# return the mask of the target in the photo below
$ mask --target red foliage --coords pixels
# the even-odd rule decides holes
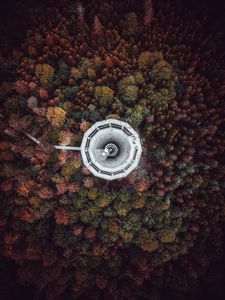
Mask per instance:
[[[13,185],[11,181],[10,180],[6,180],[2,182],[1,185],[1,191],[6,192],[8,192],[12,189]]]
[[[28,245],[27,249],[26,250],[26,257],[30,260],[36,260],[40,259],[41,253],[41,249],[38,249],[40,248],[36,245]]]
[[[44,250],[43,263],[44,267],[47,267],[53,264],[57,259],[57,255],[54,249],[50,247],[46,247]]]
[[[96,235],[96,231],[92,229],[88,228],[90,229],[86,229],[85,233],[85,237],[89,239],[94,238]]]
[[[146,258],[142,258],[138,261],[137,266],[138,268],[140,272],[141,272],[147,275],[153,271],[153,268],[152,267],[148,262]]]
[[[101,256],[103,254],[104,250],[101,245],[100,243],[96,242],[94,242],[92,248],[92,252],[94,256]]]
[[[67,209],[62,208],[58,208],[55,212],[54,216],[55,216],[56,223],[59,224],[64,225],[68,225],[69,223],[69,216],[67,211],[65,210]]]
[[[140,181],[135,185],[135,189],[139,192],[142,192],[140,193],[147,191],[149,188],[151,184],[150,180],[147,178],[144,179]]]
[[[146,121],[149,123],[153,123],[154,121],[154,115],[149,115],[148,117],[147,115]]]
[[[95,282],[96,280],[96,285],[97,285],[99,289],[104,289],[106,287],[107,283],[107,279],[102,275],[96,275],[96,279]]]
[[[35,182],[31,180],[29,180],[27,181],[22,183],[17,189],[18,194],[24,196],[28,196],[31,191],[33,190],[35,186]]]
[[[80,129],[84,132],[86,132],[88,129],[90,125],[89,124],[87,121],[83,120],[80,125]]]
[[[0,215],[0,227],[2,227],[6,225],[7,223],[7,218]]]
[[[81,226],[75,226],[73,229],[73,233],[75,236],[79,236],[82,232],[83,231],[83,227]]]
[[[105,63],[106,67],[109,69],[113,67],[113,62],[111,58],[109,57],[111,56],[106,56]]]
[[[100,36],[103,34],[103,28],[102,24],[101,24],[99,19],[97,15],[95,15],[94,20],[94,22],[93,33]]]
[[[83,166],[82,169],[82,173],[86,175],[90,175],[91,173],[89,169],[85,166]]]
[[[66,193],[68,190],[68,184],[64,181],[63,180],[61,181],[60,182],[56,184],[57,192],[58,195],[62,195]]]
[[[28,94],[28,88],[25,82],[21,80],[17,80],[15,84],[15,88],[16,92],[22,96],[27,96]]]
[[[80,188],[80,184],[78,183],[70,183],[68,186],[68,188],[69,192],[73,193],[78,192]]]
[[[46,186],[40,186],[40,188],[36,193],[40,198],[45,199],[52,199],[54,195],[53,191],[48,187]]]
[[[46,89],[40,88],[39,93],[41,99],[44,100],[48,99],[48,93]]]
[[[64,151],[60,151],[58,155],[58,158],[61,166],[65,163],[68,157],[68,152]]]
[[[153,9],[152,0],[145,0],[144,7],[145,10],[144,23],[145,26],[149,26],[152,21],[153,17]]]
[[[94,180],[90,177],[86,178],[84,178],[83,185],[84,183],[84,187],[88,188],[92,188],[94,185]]]
[[[33,110],[36,108],[37,108],[38,102],[36,97],[32,96],[28,98],[27,103],[28,107]]]
[[[33,82],[30,82],[28,85],[29,89],[32,91],[36,89],[37,88],[37,84]]]
[[[33,223],[37,218],[36,214],[35,216],[33,209],[32,211],[32,208],[28,207],[24,207],[20,209],[20,213],[19,215],[21,220],[25,221],[29,223]]]
[[[31,124],[31,122],[27,120],[22,118],[17,115],[12,114],[10,117],[9,123],[10,127],[18,130],[25,129]]]

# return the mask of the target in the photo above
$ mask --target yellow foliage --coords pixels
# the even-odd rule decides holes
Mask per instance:
[[[163,79],[167,80],[171,79],[172,75],[172,66],[170,64],[163,60],[160,61],[154,65],[153,69],[152,73],[153,72],[158,79]]]
[[[115,119],[120,120],[120,116],[117,114],[110,114],[106,116],[105,119]]]
[[[154,64],[160,60],[164,59],[162,53],[156,51],[154,52],[146,51],[141,53],[138,59],[138,65],[139,69],[147,69],[149,66]]]
[[[171,228],[165,228],[167,229],[162,229],[159,233],[159,238],[162,242],[166,243],[170,243],[174,241],[176,238],[176,232]]]
[[[140,195],[136,195],[136,196],[132,201],[132,207],[136,209],[140,209],[144,207],[145,203],[145,197]]]
[[[99,102],[99,104],[103,106],[107,106],[112,103],[113,99],[113,90],[106,86],[96,86],[95,89],[95,97]]]
[[[37,52],[35,47],[31,46],[29,46],[28,49],[28,53],[29,57],[32,57],[33,58],[37,56]]]
[[[42,35],[37,33],[37,35],[36,33],[34,37],[35,43],[36,45],[37,43],[37,45],[41,43],[42,41]]]
[[[63,167],[61,172],[65,177],[67,176],[71,177],[70,176],[78,170],[81,166],[81,161],[73,160],[67,160]]]
[[[126,243],[128,243],[132,241],[133,237],[133,233],[131,232],[126,232],[128,231],[124,232],[121,234],[121,235],[123,239],[125,242]]]
[[[93,68],[89,68],[88,67],[87,72],[89,79],[95,79],[96,77],[96,73],[94,69]]]
[[[151,232],[146,229],[145,229],[141,231],[138,237],[138,243],[143,250],[148,252],[152,252],[158,249],[158,242],[157,240],[154,232]]]
[[[116,208],[118,215],[124,217],[127,215],[128,211],[127,207],[122,205],[118,205]]]
[[[96,188],[91,188],[88,193],[88,198],[91,200],[95,200],[97,196],[98,192],[98,189]]]
[[[125,24],[124,23],[125,30],[124,28],[123,32],[126,37],[129,37],[137,33],[138,33],[139,28],[137,16],[134,12],[129,12],[131,13],[127,13],[125,17],[126,17]]]
[[[83,76],[83,75],[80,69],[79,69],[75,67],[74,66],[71,70],[71,77],[75,79],[76,80],[78,80],[82,78]]]
[[[110,221],[109,219],[108,226],[108,230],[113,233],[118,234],[119,232],[119,227],[116,221],[116,220],[111,219]]]
[[[95,56],[93,60],[94,66],[96,70],[97,70],[102,67],[103,63],[102,59],[100,58],[102,57],[96,56]]]
[[[66,113],[62,108],[58,107],[49,107],[47,111],[47,117],[50,122],[51,122],[52,126],[59,128],[63,123],[65,119]]]
[[[47,86],[50,80],[52,80],[54,75],[54,68],[47,64],[37,64],[36,66],[35,73],[36,77],[40,80],[40,82],[43,86]]]
[[[107,198],[102,198],[98,200],[98,206],[102,208],[108,207],[109,205],[112,201],[111,199]]]

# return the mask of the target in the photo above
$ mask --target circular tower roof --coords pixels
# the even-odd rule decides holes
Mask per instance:
[[[125,177],[133,170],[137,167],[141,156],[142,149],[139,136],[133,128],[128,123],[113,119],[109,119],[103,121],[97,122],[85,132],[81,145],[81,152],[83,163],[91,172],[95,176],[109,180],[119,179]]]

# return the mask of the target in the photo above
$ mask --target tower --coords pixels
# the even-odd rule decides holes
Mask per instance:
[[[81,145],[81,152],[83,163],[91,172],[94,176],[109,180],[119,179],[127,176],[130,172],[136,168],[141,157],[142,149],[139,136],[133,128],[128,123],[113,119],[109,119],[103,121],[97,122],[85,132]]]

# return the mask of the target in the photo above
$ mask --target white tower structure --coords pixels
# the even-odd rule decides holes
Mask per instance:
[[[94,176],[109,180],[117,179],[125,177],[138,166],[142,151],[141,143],[139,136],[133,128],[128,123],[113,119],[109,119],[103,121],[97,122],[85,132],[81,145],[81,149],[80,149],[84,165],[89,169]]]
[[[82,142],[80,147],[63,145],[53,145],[53,148],[64,151],[80,151],[84,165],[87,167],[94,176],[109,180],[119,179],[125,177],[138,166],[142,151],[141,141],[137,133],[128,123],[114,119],[109,119],[107,120],[97,122],[86,131],[83,137]],[[43,146],[42,142],[28,133],[20,129],[21,133],[22,133],[35,143],[41,146]]]

